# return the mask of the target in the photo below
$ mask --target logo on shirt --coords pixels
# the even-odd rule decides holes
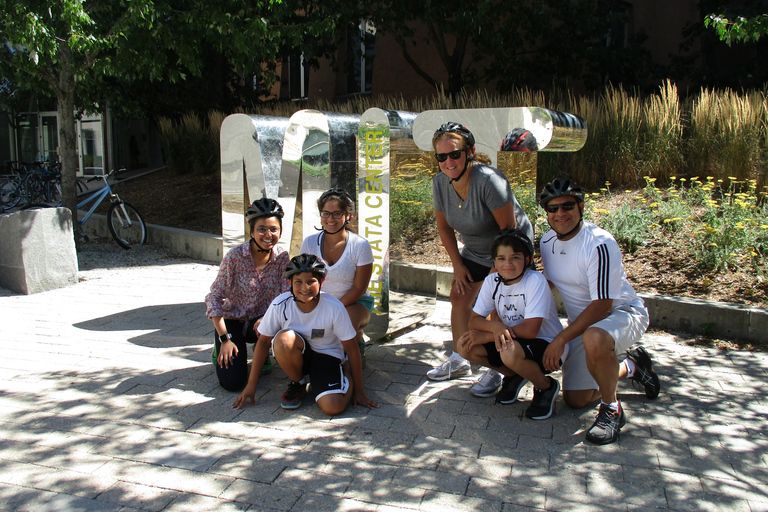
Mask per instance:
[[[309,339],[316,339],[323,338],[324,336],[324,329],[312,329],[311,332],[311,338]]]

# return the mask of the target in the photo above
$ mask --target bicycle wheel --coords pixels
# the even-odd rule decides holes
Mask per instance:
[[[117,202],[112,204],[109,208],[107,216],[108,225],[110,232],[118,244],[125,249],[129,249],[134,245],[140,245],[145,243],[147,234],[145,222],[139,213],[131,206],[127,203],[121,202]]]
[[[15,207],[20,201],[19,184],[18,180],[7,180],[0,184],[0,203],[9,209]]]

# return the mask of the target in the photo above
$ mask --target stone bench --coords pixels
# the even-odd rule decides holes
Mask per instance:
[[[30,294],[77,284],[78,263],[73,233],[73,227],[71,211],[65,208],[44,208],[26,210],[0,215],[0,287],[22,294]]]

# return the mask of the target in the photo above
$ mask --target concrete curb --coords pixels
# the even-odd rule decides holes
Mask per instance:
[[[765,334],[768,330],[768,309],[737,304],[640,293],[650,312],[651,328],[675,332],[682,332],[734,340],[757,342],[765,340]],[[199,260],[218,264],[223,256],[223,244],[221,236],[180,229],[148,224],[148,243],[166,248],[171,252]],[[448,298],[453,271],[449,268],[406,263],[393,261],[390,268],[390,287],[394,290],[428,294],[436,293],[438,298]],[[111,239],[104,216],[95,216],[102,220],[87,223],[88,232]]]

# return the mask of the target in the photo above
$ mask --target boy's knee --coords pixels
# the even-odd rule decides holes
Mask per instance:
[[[301,350],[303,347],[303,343],[294,331],[283,331],[277,334],[273,339],[272,345],[275,352],[285,352],[296,349]]]
[[[344,399],[344,395],[335,394],[323,396],[317,401],[318,405],[324,413],[330,416],[334,416],[342,413],[346,408],[348,402]]]

